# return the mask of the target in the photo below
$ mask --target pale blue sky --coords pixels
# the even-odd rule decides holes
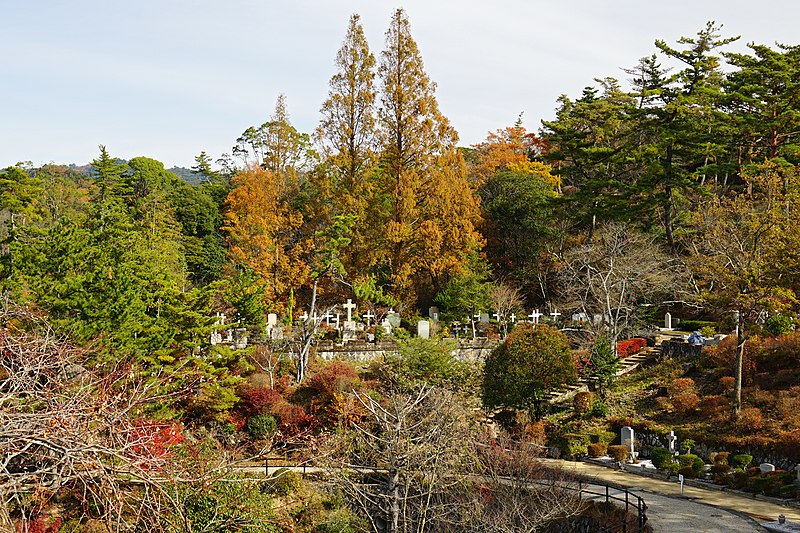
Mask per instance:
[[[800,44],[800,1],[678,0],[667,3],[642,1],[464,0],[459,1],[313,0],[276,1],[266,0],[134,0],[0,0],[0,168],[22,161],[84,164],[98,155],[97,144],[105,144],[112,155],[124,158],[145,155],[162,161],[168,166],[192,166],[194,156],[204,149],[214,158],[229,150],[242,130],[267,120],[280,93],[286,94],[292,122],[300,131],[314,130],[351,12],[360,13],[371,49],[378,56],[393,9],[406,8],[429,75],[438,85],[437,97],[441,108],[460,133],[462,146],[481,142],[488,132],[513,123],[520,111],[529,130],[538,130],[541,119],[552,119],[559,94],[576,95],[597,76],[626,77],[620,68],[633,66],[639,57],[653,53],[656,37],[674,43],[681,35],[693,36],[709,19],[724,24],[723,35],[742,35],[738,49],[748,42]]]

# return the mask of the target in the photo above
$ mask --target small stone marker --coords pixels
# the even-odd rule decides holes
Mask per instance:
[[[773,464],[767,463],[761,463],[759,466],[760,470],[762,474],[775,471],[775,467]]]
[[[513,313],[510,315],[510,319],[513,325],[514,323],[515,325],[517,318],[517,317],[515,313]]]
[[[417,326],[417,333],[418,337],[426,339],[430,338],[430,322],[425,320],[419,320]]]
[[[480,322],[484,324],[488,324],[489,322],[489,314],[487,313],[481,313],[480,316]]]
[[[384,330],[387,335],[391,335],[392,333],[393,328],[390,321],[389,322],[388,318],[384,318],[382,322],[381,321],[381,326]]]
[[[431,306],[428,311],[428,315],[430,319],[434,322],[438,322],[439,320],[439,308],[435,306]]]
[[[391,308],[387,313],[386,319],[392,327],[392,328],[396,328],[400,327],[401,322],[401,318],[399,313],[398,313]]]
[[[273,313],[269,313],[267,319],[267,328],[271,328],[277,325],[277,318],[278,320],[277,314]]]
[[[668,445],[668,450],[672,453],[674,454],[676,450],[676,444],[677,438],[674,434],[674,431],[670,431],[670,432],[666,437],[666,438]]]
[[[621,444],[627,448],[631,459],[635,459],[634,438],[634,431],[632,427],[628,426],[621,427]]]
[[[664,329],[669,330],[673,329],[672,328],[672,317],[671,315],[669,312],[665,313],[664,322]]]

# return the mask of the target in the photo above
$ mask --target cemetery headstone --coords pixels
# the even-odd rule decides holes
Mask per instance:
[[[429,309],[428,314],[429,318],[434,322],[438,322],[439,320],[439,308],[435,306],[431,306]]]
[[[669,451],[674,454],[676,451],[676,444],[677,438],[674,433],[674,431],[670,431],[670,432],[666,437],[667,442]]]
[[[480,316],[480,322],[483,324],[488,324],[489,322],[489,314],[487,313],[481,313]]]
[[[427,339],[430,338],[430,325],[429,321],[423,320],[419,320],[417,326],[417,335],[421,338]]]
[[[213,331],[211,334],[210,342],[212,346],[213,345],[221,344],[223,340],[223,338],[221,332],[217,331]]]
[[[396,328],[400,327],[401,321],[400,313],[395,312],[392,308],[387,312],[386,319],[390,324],[392,328]]]
[[[391,335],[392,333],[393,328],[388,318],[384,318],[381,324],[381,326],[384,330],[387,335]]]
[[[357,326],[355,321],[349,320],[344,322],[344,325],[342,331],[342,340],[345,342],[355,340],[357,339]]]
[[[531,321],[534,325],[538,324],[539,320],[539,318],[544,314],[540,313],[539,309],[536,309],[527,317],[531,319]]]
[[[276,340],[280,340],[284,338],[284,331],[282,327],[273,327],[273,328],[269,330],[269,335],[271,339]]]
[[[664,329],[669,330],[673,329],[672,328],[672,317],[671,315],[669,312],[665,313],[664,322]]]
[[[557,309],[554,309],[554,311],[550,313],[551,318],[552,316],[552,321],[555,322],[559,319],[557,318],[562,314],[558,312]]]
[[[635,459],[634,438],[634,431],[632,427],[628,426],[621,427],[621,444],[627,448],[631,459]]]
[[[267,328],[271,328],[277,325],[278,318],[276,313],[269,313],[267,319]]]
[[[375,318],[375,314],[368,310],[368,312],[361,316],[366,319],[367,328],[368,327],[369,327],[371,323],[371,318]]]

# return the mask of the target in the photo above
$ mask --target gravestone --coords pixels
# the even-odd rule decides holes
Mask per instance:
[[[381,326],[384,330],[386,334],[387,335],[391,335],[392,333],[393,328],[388,318],[384,318],[382,322],[381,321]]]
[[[561,313],[558,312],[556,308],[554,311],[550,313],[551,318],[552,316],[552,321],[555,322],[557,321],[559,316],[561,316]]]
[[[271,339],[276,340],[280,340],[284,338],[284,331],[282,327],[273,327],[273,328],[269,330],[269,335]]]
[[[214,345],[221,344],[223,340],[222,334],[218,331],[213,331],[211,334],[210,342],[212,346]]]
[[[664,322],[664,329],[669,330],[673,329],[672,328],[672,317],[671,315],[669,312],[665,313]]]
[[[670,432],[666,437],[667,442],[669,451],[674,454],[676,451],[676,442],[677,438],[674,434],[674,431],[670,431]]]
[[[481,313],[480,316],[480,322],[483,324],[488,324],[489,322],[489,314],[487,313]]]
[[[635,458],[634,440],[634,431],[632,427],[628,426],[621,427],[621,444],[627,448],[630,458],[633,459]]]
[[[344,325],[342,329],[342,340],[345,342],[355,340],[357,339],[357,326],[355,321],[349,320],[344,322]]]
[[[538,324],[539,320],[539,318],[544,315],[538,311],[540,310],[536,309],[527,317],[531,319],[531,321],[534,325]]]
[[[400,313],[395,312],[392,308],[387,312],[386,319],[392,327],[392,328],[396,328],[400,327],[401,321]]]
[[[425,320],[419,320],[417,326],[417,333],[418,337],[426,339],[430,338],[430,322]]]
[[[767,463],[761,463],[759,466],[760,470],[762,474],[775,471],[775,467],[773,464]]]
[[[269,313],[267,319],[267,328],[271,328],[277,325],[277,314],[273,313]]]
[[[434,322],[438,322],[439,320],[439,308],[435,306],[431,306],[429,309],[428,314],[429,318]]]

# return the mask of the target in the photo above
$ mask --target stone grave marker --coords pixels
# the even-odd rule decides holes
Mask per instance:
[[[430,338],[430,322],[425,320],[419,320],[417,326],[417,333],[418,337],[426,339]]]
[[[435,306],[431,306],[428,311],[428,315],[430,319],[434,322],[439,322],[439,312],[440,314],[439,308]]]
[[[761,463],[759,466],[760,470],[762,474],[775,471],[775,467],[773,464],[767,463]]]
[[[530,321],[535,325],[539,323],[539,318],[544,314],[540,313],[539,309],[536,309],[527,317],[531,319]]]
[[[672,328],[672,318],[671,313],[667,312],[664,317],[664,329],[669,330],[673,329]]]
[[[621,444],[627,448],[631,459],[635,459],[634,436],[634,431],[632,427],[628,426],[621,427]]]
[[[396,328],[400,327],[401,322],[401,318],[399,313],[390,308],[391,309],[387,312],[386,319],[392,327],[392,328]]]
[[[480,322],[483,324],[488,324],[489,322],[489,314],[487,313],[481,313],[480,316]]]
[[[674,454],[676,451],[676,442],[677,438],[674,433],[674,431],[670,431],[670,432],[666,437],[667,442],[669,451]]]
[[[267,319],[267,327],[270,328],[275,327],[277,324],[278,319],[277,314],[273,313],[269,313]]]

